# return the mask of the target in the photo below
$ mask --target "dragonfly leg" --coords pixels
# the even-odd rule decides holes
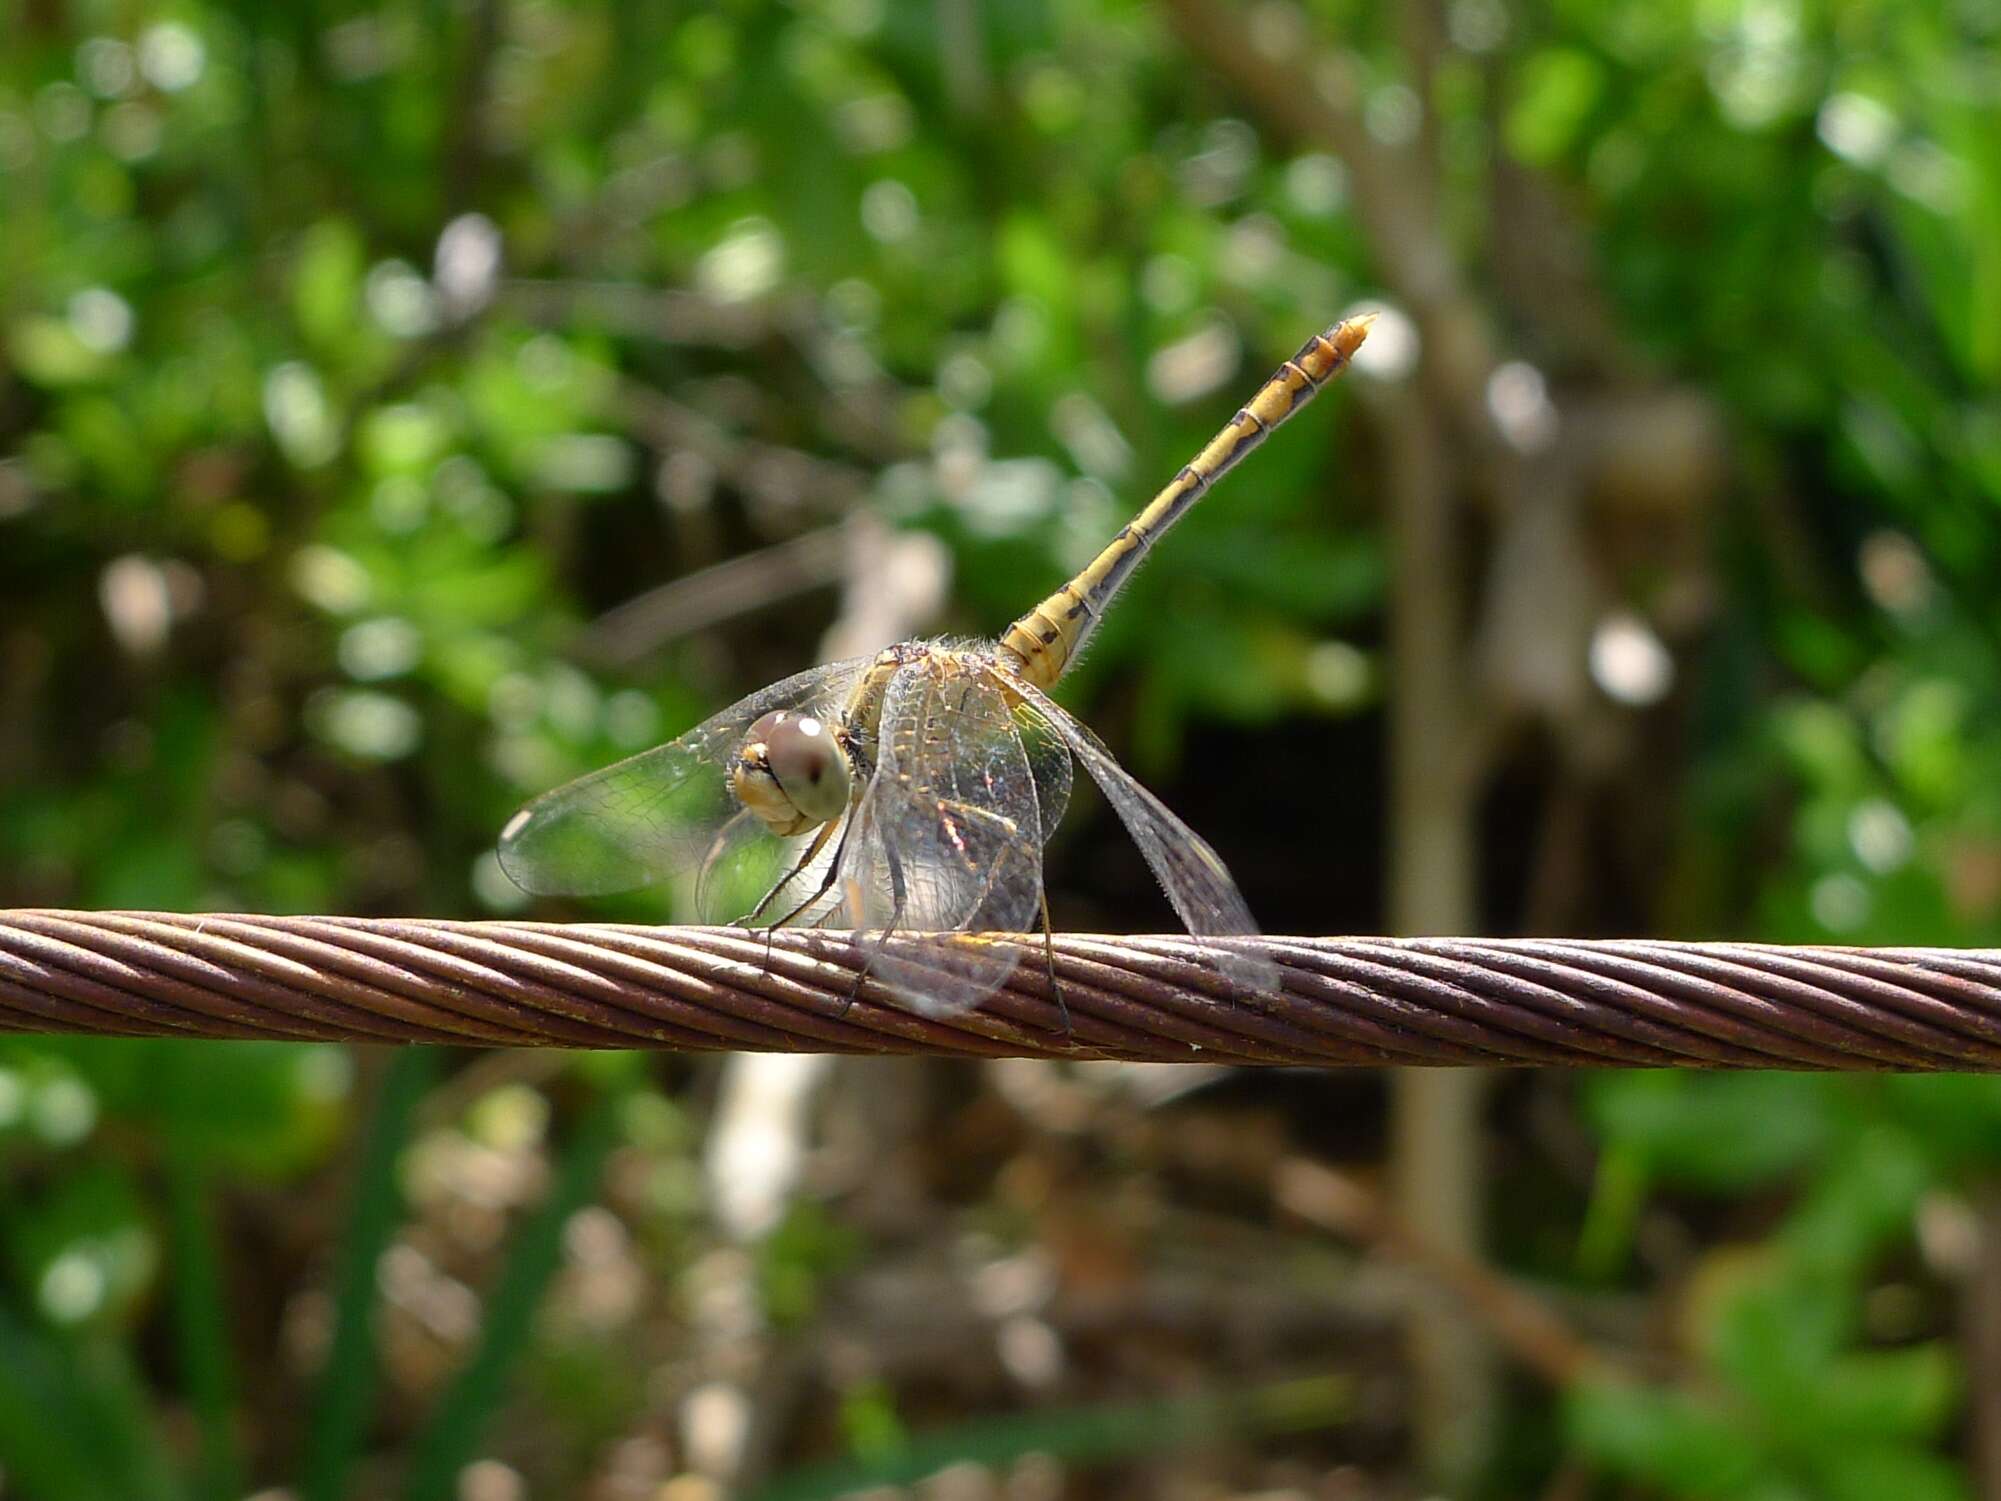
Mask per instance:
[[[871,947],[865,961],[857,972],[840,1015],[845,1016],[857,998],[862,985],[868,977],[877,959],[893,935],[907,905],[907,894],[902,864],[891,844],[885,840],[883,851],[890,877],[892,892],[892,906],[888,922],[879,941]]]
[[[821,825],[820,830],[787,873],[774,884],[752,910],[740,920],[745,926],[755,925],[776,898],[818,855],[824,847],[835,826],[832,822]],[[787,917],[778,919],[772,926],[781,926],[802,908],[796,908]]]
[[[840,839],[820,885],[813,893],[766,927],[768,968],[773,935],[777,927],[786,926],[819,903],[833,886],[837,878],[852,830],[853,818],[842,819]]]
[[[754,926],[776,897],[816,859],[834,832],[835,822],[825,823],[793,866],[740,922],[747,928]],[[777,927],[786,925],[820,898],[832,882],[832,872],[838,869],[839,853],[838,849],[828,877],[814,895],[765,927],[767,941],[764,967],[769,971],[772,955],[772,935]],[[842,848],[845,848],[846,828],[850,820],[844,818],[839,821],[842,827]]]
[[[851,831],[852,819],[842,819],[841,824],[841,837],[827,871],[818,888],[803,900],[768,925],[767,931],[789,924],[818,903],[835,884]],[[788,881],[824,847],[825,839],[835,825],[830,823],[822,837],[815,841],[815,846],[788,877]],[[772,896],[781,888],[773,888]]]
[[[1059,1010],[1063,1034],[1067,1043],[1073,1035],[1070,1011],[1057,978],[1054,962],[1052,926],[1045,885],[1038,881],[1038,891],[1046,970],[1051,994]]]

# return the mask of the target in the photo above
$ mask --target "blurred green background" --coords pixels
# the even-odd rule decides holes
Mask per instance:
[[[1091,553],[1305,335],[1352,309],[1384,309],[1367,361],[1199,509],[1139,576],[1064,696],[1226,858],[1270,931],[1479,931],[1991,945],[2001,931],[2001,14],[1997,0],[1504,0],[607,4],[522,0],[171,4],[0,0],[0,904],[475,916],[527,911],[490,856],[493,833],[526,796],[677,731],[841,643],[1000,628]],[[1977,1079],[1309,1075],[413,1053],[12,1039],[0,1043],[0,1494],[26,1498],[455,1497],[996,1496],[1939,1498],[2001,1496],[2001,1088]],[[1103,804],[1082,796],[1049,853],[1058,926],[1147,930],[1172,920]],[[1446,1265],[1549,1311],[1539,1341],[1440,1291]],[[672,915],[658,893],[588,910],[640,919]]]

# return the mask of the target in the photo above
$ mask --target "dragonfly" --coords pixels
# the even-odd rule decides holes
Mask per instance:
[[[750,695],[673,740],[549,791],[515,814],[501,832],[497,854],[505,874],[530,894],[594,897],[694,875],[696,908],[707,921],[852,930],[865,955],[848,1002],[871,976],[899,1003],[934,1018],[977,1008],[1011,978],[1023,950],[1012,938],[1040,926],[1052,993],[1069,1016],[1056,984],[1042,853],[1069,803],[1075,766],[1081,764],[1130,833],[1183,925],[1199,940],[1256,934],[1256,922],[1215,850],[1121,767],[1102,739],[1048,696],[1151,548],[1232,468],[1351,364],[1375,315],[1340,320],[1304,344],[1088,565],[992,641],[918,640],[807,670]],[[1280,983],[1275,965],[1243,946],[1203,945],[1202,954],[1236,990],[1271,994]]]

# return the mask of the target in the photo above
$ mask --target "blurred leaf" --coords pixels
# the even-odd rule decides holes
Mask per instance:
[[[1720,1499],[1761,1496],[1776,1479],[1761,1445],[1709,1403],[1683,1393],[1611,1384],[1587,1384],[1568,1393],[1564,1405],[1566,1429],[1571,1443],[1595,1462],[1616,1473],[1664,1489],[1668,1494]]]
[[[1818,1418],[1802,1397],[1817,1384],[1821,1372],[1852,1333],[1853,1307],[1845,1288],[1788,1280],[1763,1259],[1723,1292],[1708,1341],[1717,1366],[1741,1391],[1755,1399],[1777,1425],[1796,1436],[1801,1426],[1813,1426]]]
[[[1893,1239],[1908,1234],[1918,1202],[1936,1180],[1921,1143],[1889,1125],[1870,1125],[1833,1157],[1781,1232],[1781,1242],[1810,1274],[1854,1277]]]
[[[1505,120],[1505,139],[1512,153],[1531,165],[1546,165],[1569,153],[1599,100],[1605,84],[1603,69],[1589,54],[1574,48],[1549,48],[1530,55],[1520,66],[1515,96]]]
[[[350,345],[357,327],[365,253],[359,232],[345,220],[324,220],[308,229],[302,237],[293,274],[293,311],[303,335],[315,351],[336,356]]]
[[[273,1177],[317,1161],[340,1125],[351,1069],[350,1055],[334,1045],[242,1041],[224,1049],[185,1040],[66,1038],[45,1044],[46,1051],[66,1058],[93,1089],[102,1112],[134,1125],[150,1139],[176,1141],[202,1158],[233,1170]]]
[[[1945,1343],[1936,1342],[1897,1350],[1846,1355],[1831,1363],[1812,1395],[1823,1430],[1847,1443],[1866,1437],[1936,1440],[1959,1415],[1963,1393],[1957,1353]]]
[[[863,1461],[829,1464],[784,1475],[752,1493],[752,1501],[813,1501],[845,1495],[872,1486],[911,1485],[955,1463],[970,1462],[996,1467],[1035,1453],[1079,1465],[1102,1463],[1131,1455],[1174,1451],[1232,1433],[1308,1431],[1332,1425],[1347,1415],[1353,1398],[1347,1382],[1331,1376],[1260,1386],[1236,1395],[1201,1396],[1177,1401],[1073,1408],[1025,1414],[915,1434],[900,1452]]]
[[[453,434],[437,413],[415,402],[375,408],[362,419],[357,435],[357,453],[362,463],[377,475],[425,472],[442,457]]]
[[[1610,1136],[1601,1146],[1584,1223],[1578,1235],[1576,1262],[1580,1271],[1596,1280],[1610,1278],[1627,1257],[1650,1182],[1645,1149]]]
[[[865,1246],[855,1231],[830,1219],[824,1211],[809,1203],[794,1204],[779,1225],[757,1245],[757,1268],[761,1301],[768,1317],[779,1327],[796,1327],[806,1323],[815,1311],[824,1285],[859,1261]]]
[[[1829,1144],[1832,1130],[1823,1081],[1804,1076],[1769,1073],[1704,1076],[1651,1071],[1601,1076],[1587,1081],[1584,1104],[1598,1129],[1657,1175],[1708,1189],[1737,1189],[1770,1181],[1798,1168]]]
[[[1935,1455],[1915,1450],[1871,1445],[1845,1444],[1825,1455],[1814,1470],[1819,1493],[1835,1501],[1879,1501],[1890,1496],[1902,1501],[1970,1501],[1975,1493],[1957,1467]]]
[[[217,1206],[211,1165],[200,1151],[183,1142],[170,1146],[168,1165],[171,1239],[168,1268],[173,1297],[179,1353],[201,1434],[195,1491],[216,1501],[229,1501],[243,1493],[245,1468],[237,1434],[239,1387],[231,1345],[233,1320],[216,1223]]]
[[[847,1446],[861,1465],[879,1462],[894,1463],[911,1444],[910,1432],[897,1413],[893,1393],[880,1381],[870,1381],[853,1386],[843,1394],[840,1413],[841,1425]]]
[[[159,1248],[132,1174],[108,1162],[91,1162],[73,1168],[28,1202],[18,1205],[5,1222],[7,1248],[22,1283],[32,1292],[36,1309],[51,1325],[111,1325],[128,1313],[148,1289],[159,1265]]]
[[[167,1464],[167,1447],[147,1416],[145,1387],[123,1351],[107,1340],[62,1341],[29,1326],[0,1305],[0,1454],[5,1454],[9,1487],[36,1501],[126,1501],[175,1501],[184,1494]]]
[[[1971,1073],[1927,1076],[1891,1076],[1882,1081],[1887,1101],[1914,1134],[1926,1141],[1931,1150],[1954,1161],[1980,1166],[2001,1157],[2001,1077]]]
[[[1375,539],[1330,540],[1311,536],[1284,536],[1246,529],[1235,531],[1227,543],[1191,560],[1191,568],[1214,582],[1224,598],[1254,602],[1258,609],[1305,621],[1331,623],[1352,618],[1381,604],[1385,583],[1385,560]]]
[[[50,317],[29,317],[16,322],[8,332],[7,351],[15,365],[28,380],[51,387],[73,386],[99,378],[107,369],[108,359],[80,343],[67,322]]]
[[[1804,1278],[1780,1278],[1769,1264],[1756,1279],[1726,1299],[1713,1337],[1719,1368],[1763,1410],[1763,1422],[1800,1454],[1880,1439],[1934,1439],[1958,1410],[1960,1395],[1957,1362],[1950,1348],[1936,1343],[1880,1352],[1843,1351],[1856,1319],[1849,1289]]]

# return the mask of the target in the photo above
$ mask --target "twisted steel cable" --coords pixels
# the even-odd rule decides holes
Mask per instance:
[[[856,973],[863,955],[846,934],[703,927],[20,910],[0,912],[0,1031],[542,1046],[1046,1057],[1312,1065],[1644,1065],[1872,1070],[2001,1069],[2001,950],[1823,948],[1619,941],[1261,937],[1224,941],[1263,952],[1281,968],[1282,993],[1240,997],[1187,937],[1058,935],[1054,963],[1070,1027],[1051,993],[1039,937],[999,938],[1024,947],[1011,983],[979,1010],[946,1020],[915,1015]]]

